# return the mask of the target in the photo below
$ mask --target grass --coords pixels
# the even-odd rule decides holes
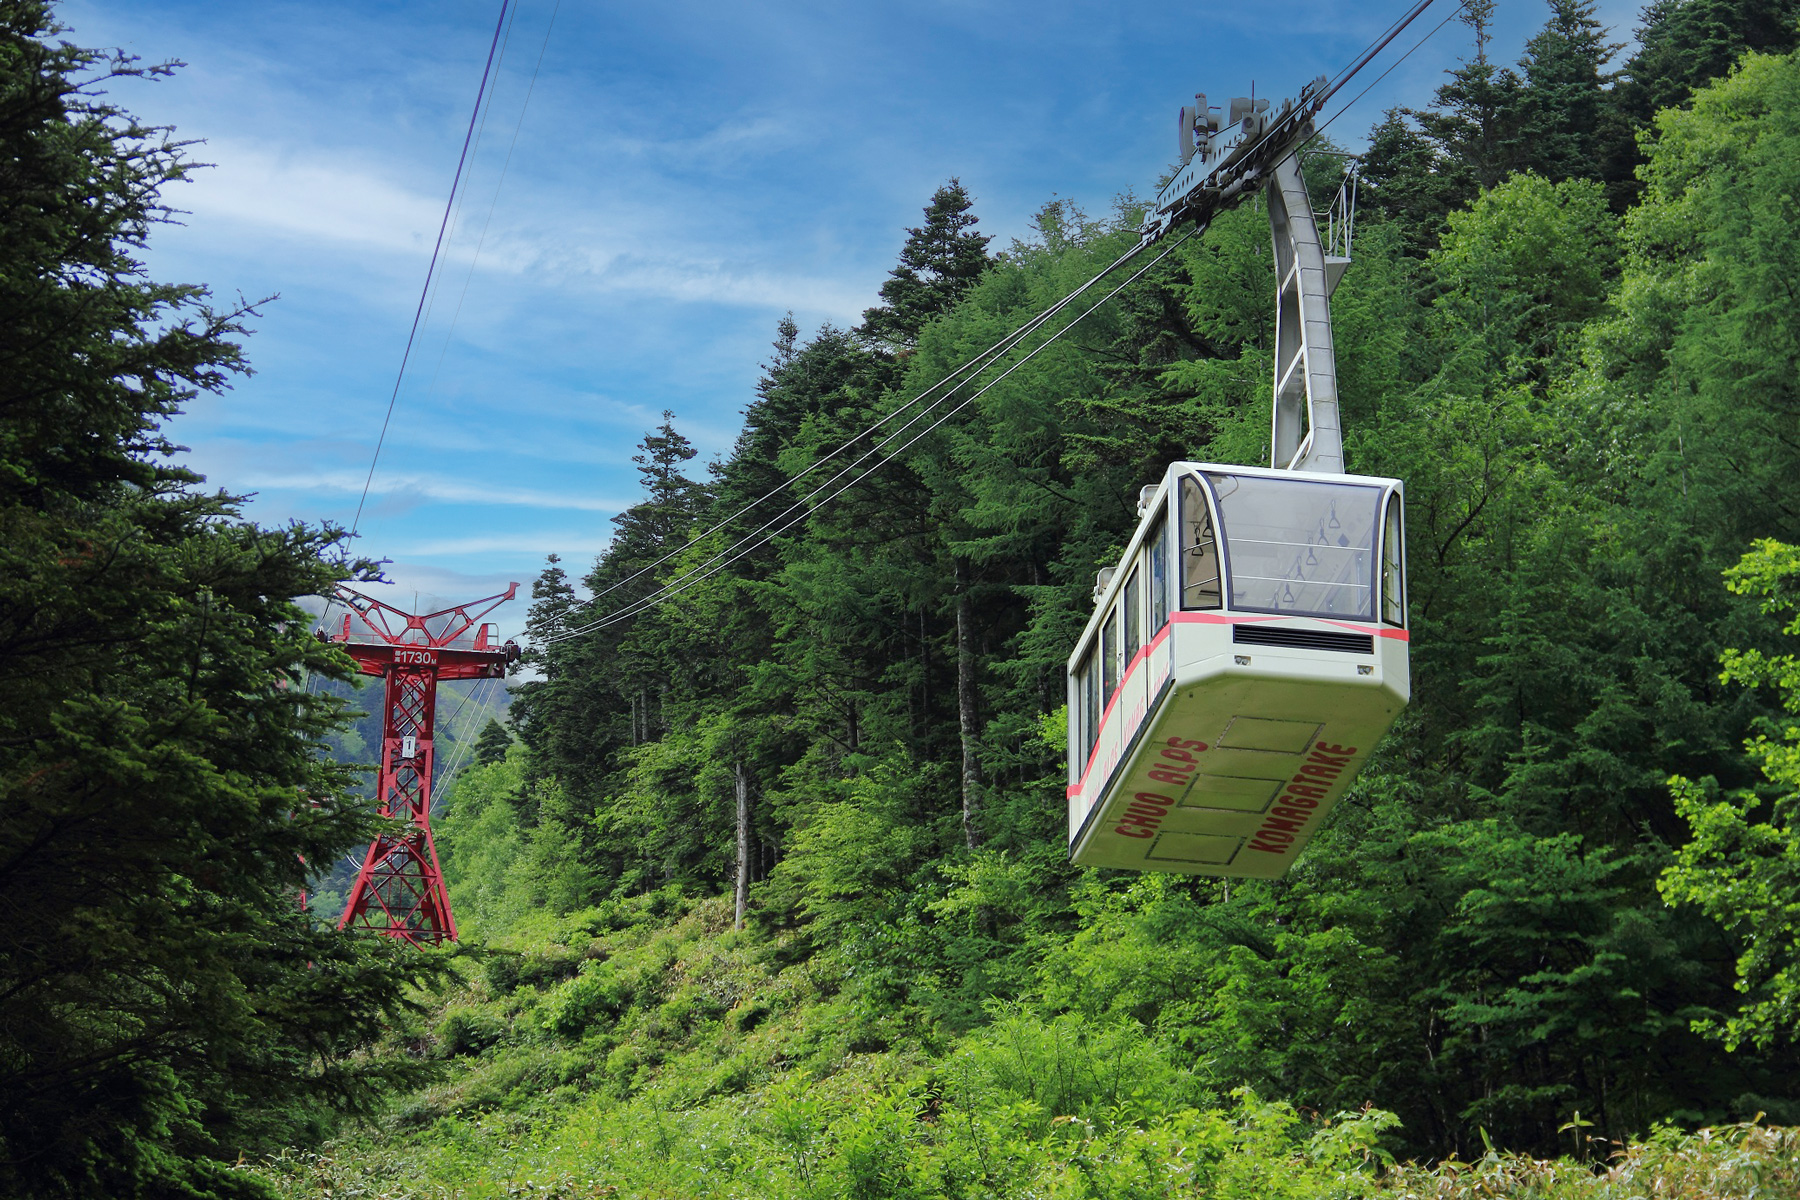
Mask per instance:
[[[1800,1198],[1800,1132],[1752,1123],[1693,1132],[1664,1129],[1624,1146],[1598,1147],[1600,1163],[1490,1152],[1474,1162],[1395,1163],[1383,1143],[1397,1121],[1379,1109],[1319,1117],[1244,1091],[1218,1096],[1135,1025],[1100,1027],[1000,1006],[967,1032],[921,1027],[915,1011],[872,1004],[841,962],[768,937],[731,931],[727,900],[672,901],[663,896],[514,931],[465,964],[464,984],[442,996],[431,1023],[393,1033],[443,1062],[438,1083],[396,1101],[380,1122],[346,1130],[320,1151],[294,1150],[241,1167],[286,1200],[497,1200],[504,1197],[826,1200],[982,1197],[1118,1200],[1188,1196],[1233,1200],[1664,1200]]]

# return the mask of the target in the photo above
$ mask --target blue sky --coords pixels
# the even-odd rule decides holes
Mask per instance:
[[[1172,157],[1174,110],[1194,93],[1292,95],[1305,80],[1343,67],[1406,6],[1398,0],[1160,6],[1059,0],[830,4],[518,0],[491,105],[361,522],[360,552],[392,559],[393,602],[466,601],[521,581],[521,599],[496,614],[509,634],[521,625],[531,580],[555,551],[580,575],[609,541],[611,515],[635,499],[634,445],[666,407],[707,459],[728,453],[781,315],[791,309],[804,330],[860,319],[934,187],[960,176],[998,247],[1027,232],[1030,215],[1058,195],[1099,213],[1123,190],[1147,193]],[[274,295],[247,345],[256,374],[220,398],[203,398],[172,424],[192,466],[222,488],[256,494],[249,515],[261,522],[351,520],[370,464],[500,6],[499,0],[221,3],[175,0],[70,0],[58,9],[71,40],[189,64],[169,81],[121,85],[114,97],[145,120],[173,124],[212,168],[170,191],[186,222],[157,234],[150,262],[160,278],[210,284],[219,300]],[[1422,103],[1469,46],[1467,29],[1453,21],[1330,129],[1352,147],[1388,105]],[[1537,0],[1501,0],[1494,55],[1510,62],[1547,12]],[[1439,0],[1339,102],[1452,11]],[[1607,0],[1600,9],[1622,42],[1635,24],[1636,4]]]

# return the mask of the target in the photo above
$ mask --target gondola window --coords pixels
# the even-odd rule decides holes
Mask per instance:
[[[1118,611],[1116,606],[1104,622],[1101,653],[1103,674],[1103,703],[1110,701],[1119,681],[1119,648]]]
[[[1383,534],[1383,620],[1391,624],[1405,627],[1404,583],[1403,578],[1404,545],[1400,496],[1392,495],[1388,501]]]
[[[1189,610],[1221,608],[1220,560],[1210,512],[1198,480],[1190,476],[1181,480],[1180,525],[1182,540],[1182,607]]]
[[[1123,592],[1122,612],[1124,624],[1124,644],[1122,658],[1125,669],[1129,669],[1142,643],[1141,586],[1141,567],[1134,562]]]
[[[1374,618],[1372,570],[1380,489],[1360,485],[1216,474],[1208,476],[1219,502],[1221,524],[1224,529],[1232,609],[1331,618]]]
[[[1150,578],[1149,582],[1151,609],[1150,631],[1155,634],[1167,623],[1169,615],[1169,595],[1167,529],[1166,524],[1159,520],[1148,538],[1149,552],[1148,561]]]

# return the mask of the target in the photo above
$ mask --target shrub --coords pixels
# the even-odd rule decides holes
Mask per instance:
[[[580,1037],[594,1021],[602,1017],[615,1018],[628,1007],[632,998],[632,989],[611,962],[591,960],[582,964],[578,975],[561,986],[547,1005],[545,1027],[557,1035],[572,1038]]]
[[[498,1015],[471,1008],[453,1008],[444,1015],[434,1031],[443,1053],[447,1056],[478,1053],[499,1043],[507,1033],[507,1024]]]

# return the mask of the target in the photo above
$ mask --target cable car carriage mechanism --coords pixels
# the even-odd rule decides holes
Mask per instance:
[[[1349,260],[1356,179],[1349,173],[1332,209],[1323,244],[1295,154],[1329,92],[1320,79],[1272,115],[1266,101],[1232,100],[1225,135],[1203,95],[1180,114],[1182,168],[1162,191],[1144,229],[1149,242],[1188,218],[1200,224],[1266,186],[1278,280],[1271,468],[1177,461],[1139,497],[1141,521],[1117,566],[1099,573],[1095,610],[1068,664],[1070,856],[1077,865],[1272,879],[1289,869],[1410,698],[1402,490],[1399,480],[1344,474],[1328,298]]]

